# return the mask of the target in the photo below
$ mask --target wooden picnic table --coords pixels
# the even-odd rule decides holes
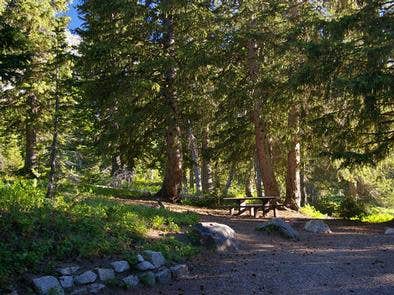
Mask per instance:
[[[231,201],[236,203],[236,206],[232,205],[226,206],[230,208],[230,215],[239,215],[247,211],[256,218],[258,210],[262,208],[264,217],[269,210],[273,209],[275,218],[276,216],[276,210],[278,197],[268,196],[262,197],[257,197],[227,198],[223,198],[224,201]],[[257,203],[249,203],[246,201],[261,201]],[[235,213],[235,211],[236,210],[239,212]]]

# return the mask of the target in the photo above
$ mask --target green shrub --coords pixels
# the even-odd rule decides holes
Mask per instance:
[[[25,181],[20,181],[9,184],[0,183],[0,286],[10,282],[13,275],[17,275],[27,270],[34,272],[40,264],[51,264],[55,261],[62,261],[73,257],[88,258],[100,257],[104,255],[125,255],[140,247],[149,246],[146,242],[146,235],[150,229],[154,229],[169,232],[178,232],[182,227],[186,229],[198,221],[198,216],[190,213],[180,213],[139,205],[127,205],[109,197],[86,194],[75,196],[61,196],[51,200],[45,199],[45,191],[33,183]],[[169,252],[180,250],[177,255],[187,255],[192,250],[187,250],[190,246],[164,239],[157,239],[157,245],[164,248]]]
[[[345,219],[349,219],[354,218],[360,219],[367,214],[367,209],[364,203],[355,199],[350,197],[345,197],[347,198],[344,198],[340,205],[339,210],[339,216]]]
[[[308,216],[309,217],[317,219],[324,219],[328,216],[315,209],[316,208],[308,204],[303,207],[300,208],[300,212],[303,214]]]

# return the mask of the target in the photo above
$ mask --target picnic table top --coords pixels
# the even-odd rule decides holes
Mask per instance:
[[[240,197],[236,198],[234,197],[232,198],[223,198],[223,200],[258,200],[273,199],[277,199],[278,197],[269,196],[266,196],[262,197],[244,197],[238,198]]]

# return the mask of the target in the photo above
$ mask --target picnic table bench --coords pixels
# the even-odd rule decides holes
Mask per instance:
[[[274,212],[274,217],[276,217],[276,210],[278,205],[277,200],[280,198],[271,196],[266,196],[262,197],[256,197],[228,198],[224,198],[223,201],[230,201],[234,203],[233,205],[227,205],[226,207],[230,209],[230,215],[239,215],[247,211],[256,218],[258,210],[263,210],[263,217],[271,210],[275,211]],[[249,201],[253,201],[253,202],[249,203]],[[253,203],[255,201],[257,203]]]

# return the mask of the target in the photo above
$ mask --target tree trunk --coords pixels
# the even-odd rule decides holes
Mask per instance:
[[[26,139],[25,148],[25,161],[23,170],[26,175],[30,177],[36,177],[35,172],[37,165],[37,150],[36,152],[37,134],[36,132],[37,128],[38,106],[38,102],[35,94],[29,94],[27,98],[28,112],[26,120],[25,141]]]
[[[251,114],[251,118],[255,128],[255,141],[260,171],[264,187],[265,194],[268,196],[280,197],[279,188],[275,175],[273,165],[272,156],[270,153],[270,145],[266,128],[264,122],[260,117],[261,105],[257,96],[259,94],[252,90],[251,96],[256,100]],[[257,62],[258,46],[256,41],[252,39],[248,44],[248,58],[249,76],[252,81],[257,81],[258,73],[259,71]],[[255,26],[255,21],[251,23]]]
[[[286,187],[286,194],[285,205],[292,209],[297,210],[301,207],[301,193],[300,170],[300,154],[299,131],[299,117],[297,108],[293,105],[290,110],[288,120],[288,124],[289,130],[294,132],[293,138],[290,149],[288,152],[287,164]]]
[[[235,163],[233,163],[230,168],[229,174],[226,182],[225,187],[223,191],[223,195],[226,196],[228,195],[228,192],[232,184],[233,178],[234,180],[235,172],[235,167],[236,169]]]
[[[300,173],[300,177],[301,193],[301,207],[305,206],[308,202],[308,198],[306,188],[305,182],[305,178],[304,169],[301,169]]]
[[[207,125],[203,130],[202,143],[202,187],[203,193],[210,193],[212,189],[212,174],[210,165],[209,160],[208,150],[209,146],[209,139],[208,137],[209,129]]]
[[[121,163],[120,156],[116,155],[115,154],[112,158],[111,169],[111,176],[115,176],[121,168]]]
[[[252,198],[253,197],[251,185],[251,173],[249,172],[247,172],[245,176],[245,196],[249,198]]]
[[[172,60],[165,72],[165,84],[163,88],[162,94],[168,107],[169,111],[167,119],[168,125],[166,135],[166,150],[167,162],[165,176],[160,191],[155,195],[160,199],[172,202],[177,202],[180,198],[182,179],[182,158],[180,136],[180,129],[178,124],[179,120],[178,107],[174,86],[174,82],[176,74],[176,70],[174,64],[174,44],[175,42],[172,17],[169,15],[164,18],[163,22],[166,29],[164,33],[163,40],[164,49],[168,54]]]
[[[55,93],[55,107],[53,121],[54,126],[52,142],[50,150],[50,171],[48,177],[47,195],[46,193],[47,198],[53,198],[55,194],[56,190],[56,185],[57,155],[58,141],[59,123],[60,119],[59,108],[60,108],[59,93]]]
[[[261,171],[260,168],[257,153],[256,151],[254,162],[255,172],[255,179],[256,191],[257,197],[263,197],[262,179]]]
[[[193,170],[191,167],[189,170],[189,188],[193,190],[195,185]]]
[[[193,164],[193,168],[196,191],[199,193],[201,190],[201,180],[198,162],[198,153],[196,140],[195,136],[194,136],[191,128],[189,128],[189,133],[188,137],[189,143],[189,147]]]

